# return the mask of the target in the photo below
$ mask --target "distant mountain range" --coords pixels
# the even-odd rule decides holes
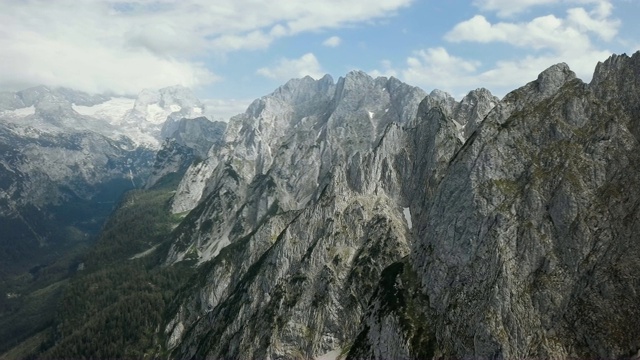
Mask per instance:
[[[63,88],[56,89],[41,86],[13,93],[0,93],[0,220],[4,233],[0,242],[0,271],[18,270],[48,262],[58,249],[95,235],[123,192],[144,185],[150,175],[156,153],[164,140],[178,131],[181,119],[201,117],[207,112],[204,107],[188,88],[177,86],[154,91],[143,91],[137,99],[114,98],[104,95],[92,95]],[[201,118],[200,123],[211,124],[207,119]]]

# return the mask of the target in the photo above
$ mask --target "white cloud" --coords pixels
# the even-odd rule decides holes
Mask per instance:
[[[531,7],[559,3],[559,0],[474,0],[473,4],[481,9],[485,11],[497,12],[498,16],[510,16],[524,11]]]
[[[547,68],[557,63],[566,62],[577,75],[577,76],[585,81],[590,81],[594,69],[598,61],[603,61],[610,56],[610,52],[606,51],[601,51],[591,49],[570,57],[565,54],[557,55],[552,54],[544,56],[528,56],[522,59],[514,60],[505,60],[497,62],[493,67],[477,75],[474,82],[479,86],[483,86],[496,89],[502,95],[507,91],[514,89],[525,84],[525,83],[536,79],[538,74]]]
[[[452,42],[461,42],[465,41],[482,43],[501,42],[524,48],[537,49],[552,49],[559,52],[569,49],[582,49],[589,48],[591,43],[589,33],[594,33],[604,39],[609,40],[614,37],[620,24],[617,20],[593,17],[582,8],[569,9],[567,18],[559,18],[554,15],[548,15],[535,18],[528,22],[517,23],[501,22],[491,24],[483,15],[477,15],[466,21],[459,23],[445,35],[445,39]]]
[[[380,64],[382,69],[381,70],[377,69],[368,72],[373,77],[395,77],[399,76],[397,70],[393,68],[391,61],[387,60],[382,60]]]
[[[273,79],[286,81],[292,78],[300,78],[308,75],[316,79],[322,78],[323,74],[320,64],[313,53],[308,53],[296,59],[290,59],[284,58],[280,59],[276,65],[272,67],[264,67],[257,70],[257,74]]]
[[[431,89],[436,88],[447,91],[453,92],[462,87],[468,87],[472,81],[473,76],[481,64],[477,61],[464,59],[450,55],[446,49],[442,47],[438,47],[418,51],[412,56],[407,59],[406,68],[401,71],[401,78],[406,82],[424,87],[426,89]]]
[[[23,32],[0,38],[0,46],[3,50],[3,64],[0,68],[0,83],[3,87],[19,89],[36,84],[70,87],[96,93],[112,91],[123,94],[136,94],[143,88],[157,88],[177,84],[192,87],[215,81],[219,78],[201,64],[169,57],[159,57],[148,51],[117,49],[109,49],[99,44],[68,42],[49,38],[38,33],[30,32]]]
[[[397,71],[401,74],[402,80],[427,90],[438,89],[446,91],[459,98],[471,90],[480,87],[488,88],[498,96],[503,96],[508,92],[536,79],[539,73],[552,65],[562,62],[566,62],[577,76],[589,82],[596,64],[610,56],[610,52],[591,49],[575,54],[552,54],[536,56],[529,55],[521,59],[511,60],[502,60],[484,67],[480,62],[451,55],[445,48],[431,48],[426,50],[422,50],[407,59],[406,67]]]
[[[577,28],[580,31],[585,31],[594,33],[604,40],[609,41],[615,37],[621,24],[619,20],[606,18],[612,13],[610,8],[603,8],[600,6],[589,13],[583,8],[574,8],[568,10],[567,22],[569,26]]]
[[[213,115],[213,119],[217,121],[223,121],[227,122],[232,117],[239,114],[244,113],[253,100],[243,99],[208,99],[202,101],[205,105],[207,114]]]
[[[595,4],[595,11],[602,17],[609,16],[613,7],[611,0],[516,0],[474,0],[472,4],[484,11],[490,12],[494,12],[501,17],[511,17],[524,12],[531,8],[536,7],[559,5],[567,5],[572,6],[576,4],[584,5],[587,4]]]
[[[330,47],[336,47],[340,45],[342,41],[342,40],[340,37],[336,36],[332,36],[324,40],[322,44],[325,46]]]
[[[246,34],[240,35],[231,34],[219,36],[208,44],[213,48],[218,49],[224,49],[224,51],[253,50],[266,48],[271,44],[274,39],[273,35],[262,32],[262,31],[257,30]]]
[[[610,17],[612,13],[609,2],[583,0],[583,4],[591,4],[590,12],[581,7],[567,9],[565,18],[550,14],[519,22],[504,22],[491,23],[482,15],[477,15],[456,25],[445,36],[445,40],[455,43],[472,42],[480,44],[503,43],[520,49],[518,53],[527,54],[518,58],[504,58],[492,64],[484,64],[452,55],[444,48],[432,48],[419,52],[408,58],[406,68],[401,70],[403,80],[417,84],[428,89],[437,88],[451,92],[457,96],[477,87],[486,87],[501,95],[536,78],[539,73],[548,67],[557,63],[566,62],[577,75],[585,81],[590,81],[595,65],[609,56],[611,52],[597,47],[591,39],[595,36],[605,41],[614,40],[620,25],[619,21]],[[475,1],[486,6],[498,4],[500,0]],[[546,3],[545,1],[527,1],[521,6]]]
[[[373,3],[367,0],[317,0],[301,2],[282,0],[264,2],[249,0],[221,0],[214,2],[206,0],[158,1],[142,0],[99,0],[91,1],[57,0],[53,1],[12,1],[0,10],[0,44],[3,62],[0,72],[0,89],[12,89],[35,84],[62,85],[86,91],[110,90],[119,93],[137,92],[141,88],[164,86],[178,83],[187,86],[196,86],[210,83],[218,78],[212,71],[194,59],[208,57],[218,57],[232,51],[264,49],[279,38],[306,32],[333,29],[392,16],[398,9],[408,6],[413,0],[381,0]]]

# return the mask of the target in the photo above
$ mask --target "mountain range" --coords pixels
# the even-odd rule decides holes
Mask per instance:
[[[315,358],[548,357],[632,357],[640,351],[640,301],[639,221],[640,129],[640,54],[616,55],[597,65],[590,84],[578,79],[566,64],[553,65],[527,84],[499,99],[485,89],[475,89],[458,101],[437,89],[429,94],[393,78],[375,78],[356,70],[335,81],[330,77],[294,79],[252,103],[244,113],[231,118],[227,124],[207,121],[204,106],[183,87],[143,92],[136,100],[83,94],[66,89],[36,88],[1,96],[2,216],[19,235],[4,241],[3,250],[30,239],[32,248],[47,247],[49,239],[31,228],[26,209],[89,234],[63,205],[98,201],[104,186],[117,198],[127,189],[145,187],[124,196],[102,229],[95,246],[77,257],[74,270],[55,282],[62,288],[56,318],[6,349],[36,344],[38,357]],[[117,319],[143,309],[154,316],[135,321],[135,334],[127,335],[127,325]],[[97,285],[104,282],[121,292],[113,294]],[[125,279],[118,268],[140,275]]]

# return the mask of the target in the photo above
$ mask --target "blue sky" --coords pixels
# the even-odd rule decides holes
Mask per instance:
[[[435,88],[447,91],[457,98],[478,87],[485,87],[499,96],[534,79],[545,67],[564,61],[585,81],[589,81],[597,61],[603,61],[612,53],[632,53],[640,49],[639,0],[379,0],[326,0],[322,1],[262,0],[130,0],[0,0],[0,42],[2,65],[0,69],[0,90],[17,90],[39,84],[69,87],[94,93],[103,92],[134,95],[142,89],[180,84],[191,87],[202,100],[219,109],[219,116],[223,118],[242,111],[252,99],[265,95],[291,78],[309,75],[316,78],[328,72],[336,79],[354,69],[364,70],[374,76],[394,76],[429,92]]]

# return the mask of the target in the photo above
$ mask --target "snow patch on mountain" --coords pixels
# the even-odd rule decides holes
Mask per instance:
[[[333,350],[323,355],[319,356],[314,359],[318,360],[335,360],[339,359],[341,353],[339,349],[335,350]]]
[[[22,117],[24,117],[35,114],[35,108],[33,105],[31,106],[19,109],[17,109],[13,112],[15,116]]]
[[[17,118],[24,118],[28,116],[36,114],[35,113],[35,108],[33,105],[31,106],[17,109],[13,110],[0,110],[0,116],[4,117]]]
[[[132,109],[136,99],[120,97],[115,97],[103,103],[91,106],[85,106],[73,104],[72,105],[73,110],[82,115],[87,116],[106,121],[111,124],[115,124],[120,123],[127,112]]]
[[[456,128],[456,136],[460,141],[464,143],[466,141],[465,134],[465,126],[452,119],[452,121],[454,124]]]
[[[404,207],[403,210],[403,214],[407,223],[408,228],[411,229],[412,229],[412,218],[411,214],[410,209],[409,207]]]

